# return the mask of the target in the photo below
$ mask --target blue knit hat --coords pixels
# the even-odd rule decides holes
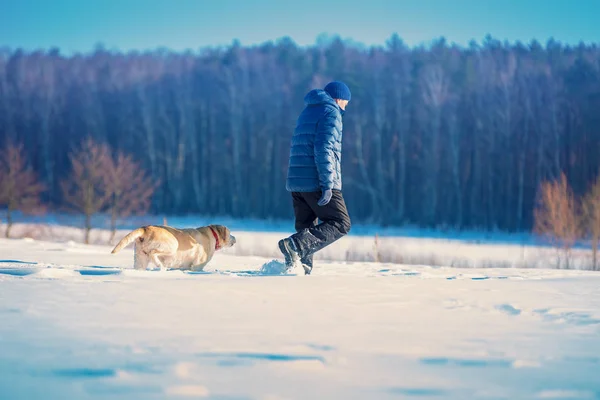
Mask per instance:
[[[332,81],[326,85],[324,89],[332,98],[346,100],[350,101],[351,97],[351,92],[347,85],[342,82],[338,81]]]

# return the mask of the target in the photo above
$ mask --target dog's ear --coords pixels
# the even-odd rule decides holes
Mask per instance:
[[[221,240],[225,241],[223,242],[228,242],[230,235],[230,230],[226,227],[222,225],[211,225],[215,230],[219,236]]]

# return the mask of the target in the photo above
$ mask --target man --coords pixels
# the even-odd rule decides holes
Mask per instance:
[[[350,231],[351,223],[342,194],[341,169],[342,119],[346,107],[351,98],[350,90],[344,82],[334,81],[326,85],[324,89],[314,89],[304,97],[305,107],[298,119],[292,138],[286,186],[287,190],[292,193],[296,234],[279,241],[279,247],[284,256],[287,267],[291,268],[299,261],[302,265],[306,274],[310,274],[313,266],[313,254],[339,239]],[[317,219],[322,222],[317,225]]]

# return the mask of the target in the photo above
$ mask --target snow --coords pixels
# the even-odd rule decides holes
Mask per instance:
[[[84,245],[73,241],[51,242],[28,239],[1,240],[0,245],[0,399],[157,399],[200,398],[225,400],[457,398],[530,399],[600,398],[600,274],[586,271],[502,268],[458,268],[366,262],[317,262],[312,275],[306,277],[299,271],[281,275],[281,262],[270,257],[236,255],[235,248],[218,253],[203,273],[132,270],[133,255],[130,247],[113,256],[109,245]],[[273,238],[249,231],[244,240],[265,245]],[[350,237],[341,240],[340,246],[355,246]]]
[[[492,234],[488,235],[475,232],[449,233],[413,229],[379,228],[372,226],[354,226],[349,236],[324,249],[316,255],[315,260],[366,262],[379,261],[408,265],[447,266],[469,268],[565,268],[565,257],[536,238],[525,235]],[[168,224],[180,228],[200,226],[212,223],[224,224],[230,228],[239,241],[228,254],[243,256],[256,256],[266,258],[277,258],[280,254],[277,245],[278,240],[292,233],[293,223],[282,223],[234,220],[197,217],[174,217],[168,219]],[[12,237],[27,237],[39,240],[79,243],[83,241],[83,232],[79,227],[58,225],[58,223],[76,222],[74,217],[50,215],[39,220],[18,218],[27,222],[16,223],[12,230]],[[589,269],[592,264],[591,250],[578,247],[572,251],[569,262],[570,268]],[[157,217],[146,216],[121,222],[116,237],[121,238],[132,229],[148,223],[163,224]],[[111,233],[104,228],[91,230],[91,242],[95,244],[107,244]],[[5,226],[0,223],[0,232],[4,232]]]

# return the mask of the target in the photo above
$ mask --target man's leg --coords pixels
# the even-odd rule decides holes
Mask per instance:
[[[317,203],[321,196],[321,192],[301,193],[302,197],[321,222],[320,224],[302,229],[291,237],[293,240],[299,257],[305,259],[344,236],[350,231],[351,223],[341,191],[334,190],[330,202],[324,206],[319,206]]]
[[[294,213],[295,219],[295,228],[296,232],[298,232],[316,225],[317,223],[317,217],[316,213],[312,210],[311,206],[305,200],[302,193],[296,192],[292,193]]]
[[[294,210],[295,218],[295,228],[296,232],[300,232],[306,229],[313,227],[317,225],[317,216],[305,199],[302,193],[293,193]],[[313,266],[313,254],[308,255],[300,258],[300,260],[305,270],[305,274],[309,274]]]
[[[317,217],[313,210],[303,197],[302,193],[294,192],[292,194],[295,222],[295,228],[297,232],[316,225],[316,221]],[[295,243],[289,238],[284,238],[279,243],[279,247],[284,255],[287,266],[291,268],[293,265],[296,259],[300,259],[301,263],[306,266],[304,268],[306,274],[308,274],[312,268],[312,257],[305,258],[301,258],[297,251]]]

